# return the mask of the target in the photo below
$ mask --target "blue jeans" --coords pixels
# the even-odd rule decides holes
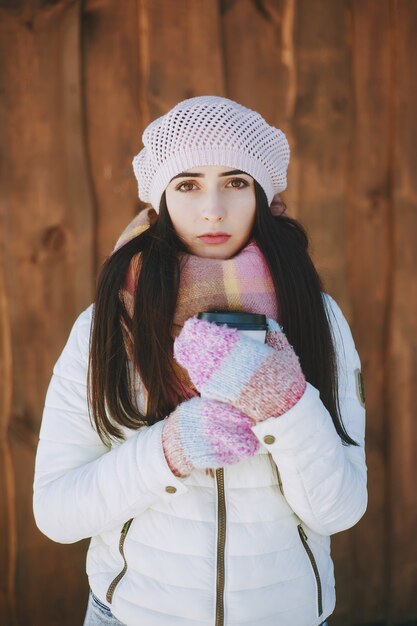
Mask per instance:
[[[86,616],[83,626],[123,626],[123,624],[113,616],[109,608],[105,605],[90,591],[89,599]],[[319,625],[321,626],[328,626],[327,620]]]
[[[100,601],[90,590],[89,598],[86,615],[83,626],[125,626],[119,620],[114,617],[109,608]]]

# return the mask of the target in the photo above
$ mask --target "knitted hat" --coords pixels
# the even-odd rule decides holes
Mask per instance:
[[[138,182],[140,200],[150,203],[158,212],[161,197],[170,180],[179,173],[195,166],[213,165],[233,167],[239,169],[252,176],[262,187],[270,204],[275,194],[285,189],[287,184],[286,175],[290,154],[290,148],[285,135],[281,130],[267,124],[260,114],[229,99],[216,96],[201,96],[188,99],[179,103],[167,113],[148,125],[142,136],[144,147],[133,159],[133,169]]]

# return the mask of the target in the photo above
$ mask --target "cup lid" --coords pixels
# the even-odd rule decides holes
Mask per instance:
[[[202,320],[215,323],[219,325],[224,325],[241,330],[268,330],[267,320],[265,314],[257,314],[239,311],[207,311],[198,313],[197,317]]]

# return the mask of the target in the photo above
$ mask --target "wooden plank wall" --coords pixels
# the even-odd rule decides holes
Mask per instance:
[[[367,514],[353,530],[333,537],[338,603],[331,625],[417,623],[417,537],[417,502],[414,478],[417,472],[417,426],[414,397],[417,369],[417,246],[417,72],[417,2],[411,0],[87,0],[0,0],[0,139],[2,150],[0,189],[0,623],[9,626],[71,626],[82,621],[88,588],[84,571],[85,543],[65,547],[48,541],[36,529],[30,509],[34,456],[45,392],[53,366],[77,314],[91,301],[96,272],[122,228],[140,207],[130,161],[139,148],[142,127],[183,98],[206,93],[223,94],[257,110],[287,133],[292,151],[288,189],[284,195],[290,214],[300,219],[310,231],[313,256],[328,291],[336,298],[350,321],[363,364],[367,395],[367,453],[369,476],[369,504]]]

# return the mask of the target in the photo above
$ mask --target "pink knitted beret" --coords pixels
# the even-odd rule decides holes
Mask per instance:
[[[287,183],[286,177],[290,154],[289,145],[285,135],[281,130],[267,124],[260,114],[229,99],[216,96],[200,96],[185,100],[179,103],[166,114],[150,123],[143,132],[142,139],[144,147],[133,159],[133,169],[137,179],[140,199],[152,205],[158,212],[161,197],[170,180],[179,173],[193,167],[207,165],[227,166],[242,170],[250,175],[261,185],[270,204],[275,194],[285,190]]]

